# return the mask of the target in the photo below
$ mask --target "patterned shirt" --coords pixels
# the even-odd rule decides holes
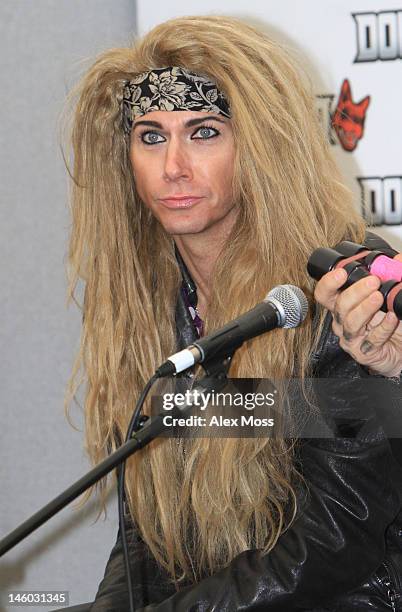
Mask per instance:
[[[183,283],[181,291],[183,296],[184,301],[189,311],[199,338],[203,336],[204,330],[204,322],[200,317],[196,307],[193,307],[190,302],[187,286]]]

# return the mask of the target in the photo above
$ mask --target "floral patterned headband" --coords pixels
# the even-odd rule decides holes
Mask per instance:
[[[184,110],[182,111],[192,110],[218,113],[230,118],[230,107],[226,97],[208,77],[191,72],[179,67],[165,67],[167,68],[156,69],[139,74],[133,79],[126,82],[124,87],[122,112],[123,116],[123,129],[126,134],[130,134],[135,118],[152,111],[162,110],[167,111]]]

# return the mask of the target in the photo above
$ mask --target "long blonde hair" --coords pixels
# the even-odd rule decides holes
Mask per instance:
[[[124,81],[143,71],[166,66],[180,66],[214,79],[230,101],[236,150],[234,194],[241,207],[237,222],[214,270],[212,299],[206,319],[206,330],[223,325],[261,300],[269,287],[285,283],[299,285],[311,298],[313,285],[306,272],[306,261],[315,248],[334,244],[346,236],[358,242],[364,237],[364,224],[353,209],[350,192],[343,186],[316,115],[313,97],[299,69],[279,45],[241,21],[226,17],[182,17],[159,25],[132,47],[112,49],[99,56],[71,96],[77,98],[71,136],[73,158],[71,199],[73,223],[69,253],[70,297],[74,296],[79,278],[85,282],[82,338],[69,389],[71,399],[81,377],[85,380],[86,447],[93,463],[100,461],[122,439],[140,391],[155,369],[175,348],[175,304],[181,280],[171,241],[137,196],[121,121],[121,101]],[[142,537],[160,563],[175,580],[185,577],[193,581],[217,570],[250,546],[270,551],[296,511],[292,449],[286,439],[219,439],[157,440],[127,462],[126,486],[131,513]],[[298,330],[279,330],[250,341],[236,353],[230,373],[231,377],[265,377],[282,378],[306,375],[311,352],[322,325],[312,326],[311,315]]]

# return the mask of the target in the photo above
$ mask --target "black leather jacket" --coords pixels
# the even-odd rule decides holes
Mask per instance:
[[[129,529],[130,554],[136,610],[166,612],[259,610],[281,612],[300,610],[315,612],[375,612],[389,610],[402,612],[402,470],[395,456],[402,457],[400,439],[388,440],[375,417],[378,399],[365,389],[367,385],[361,385],[361,396],[356,398],[355,388],[349,395],[348,381],[364,381],[367,376],[363,368],[341,349],[331,330],[331,316],[328,314],[318,350],[312,357],[317,376],[334,380],[335,384],[326,391],[325,405],[331,420],[336,413],[336,426],[340,436],[330,439],[317,438],[302,441],[298,450],[298,459],[308,486],[308,493],[300,498],[298,516],[292,525],[280,538],[272,551],[263,557],[259,550],[249,550],[239,555],[224,569],[194,585],[184,586],[178,592],[134,529]],[[92,612],[129,611],[121,542],[118,536],[92,608]],[[182,344],[188,344],[194,338],[191,320],[184,305],[179,303],[177,318]],[[386,404],[402,415],[401,386],[389,384],[390,389]],[[380,248],[384,243],[373,235],[369,240],[371,248]]]

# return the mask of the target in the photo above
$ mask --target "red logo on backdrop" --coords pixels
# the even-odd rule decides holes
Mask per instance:
[[[354,103],[352,99],[351,87],[349,81],[345,79],[342,85],[341,90],[336,109],[332,116],[332,124],[338,136],[341,146],[347,151],[354,151],[359,141],[363,136],[366,113],[370,100],[370,96],[367,96],[358,103]]]
[[[334,111],[332,108],[335,96],[331,94],[317,95],[318,110],[319,116],[322,124],[327,133],[330,144],[335,145],[338,141],[343,149],[349,152],[354,151],[364,135],[364,127],[367,111],[370,101],[370,96],[367,96],[357,103],[353,102],[352,95],[351,86],[347,78],[342,84],[338,100]]]

